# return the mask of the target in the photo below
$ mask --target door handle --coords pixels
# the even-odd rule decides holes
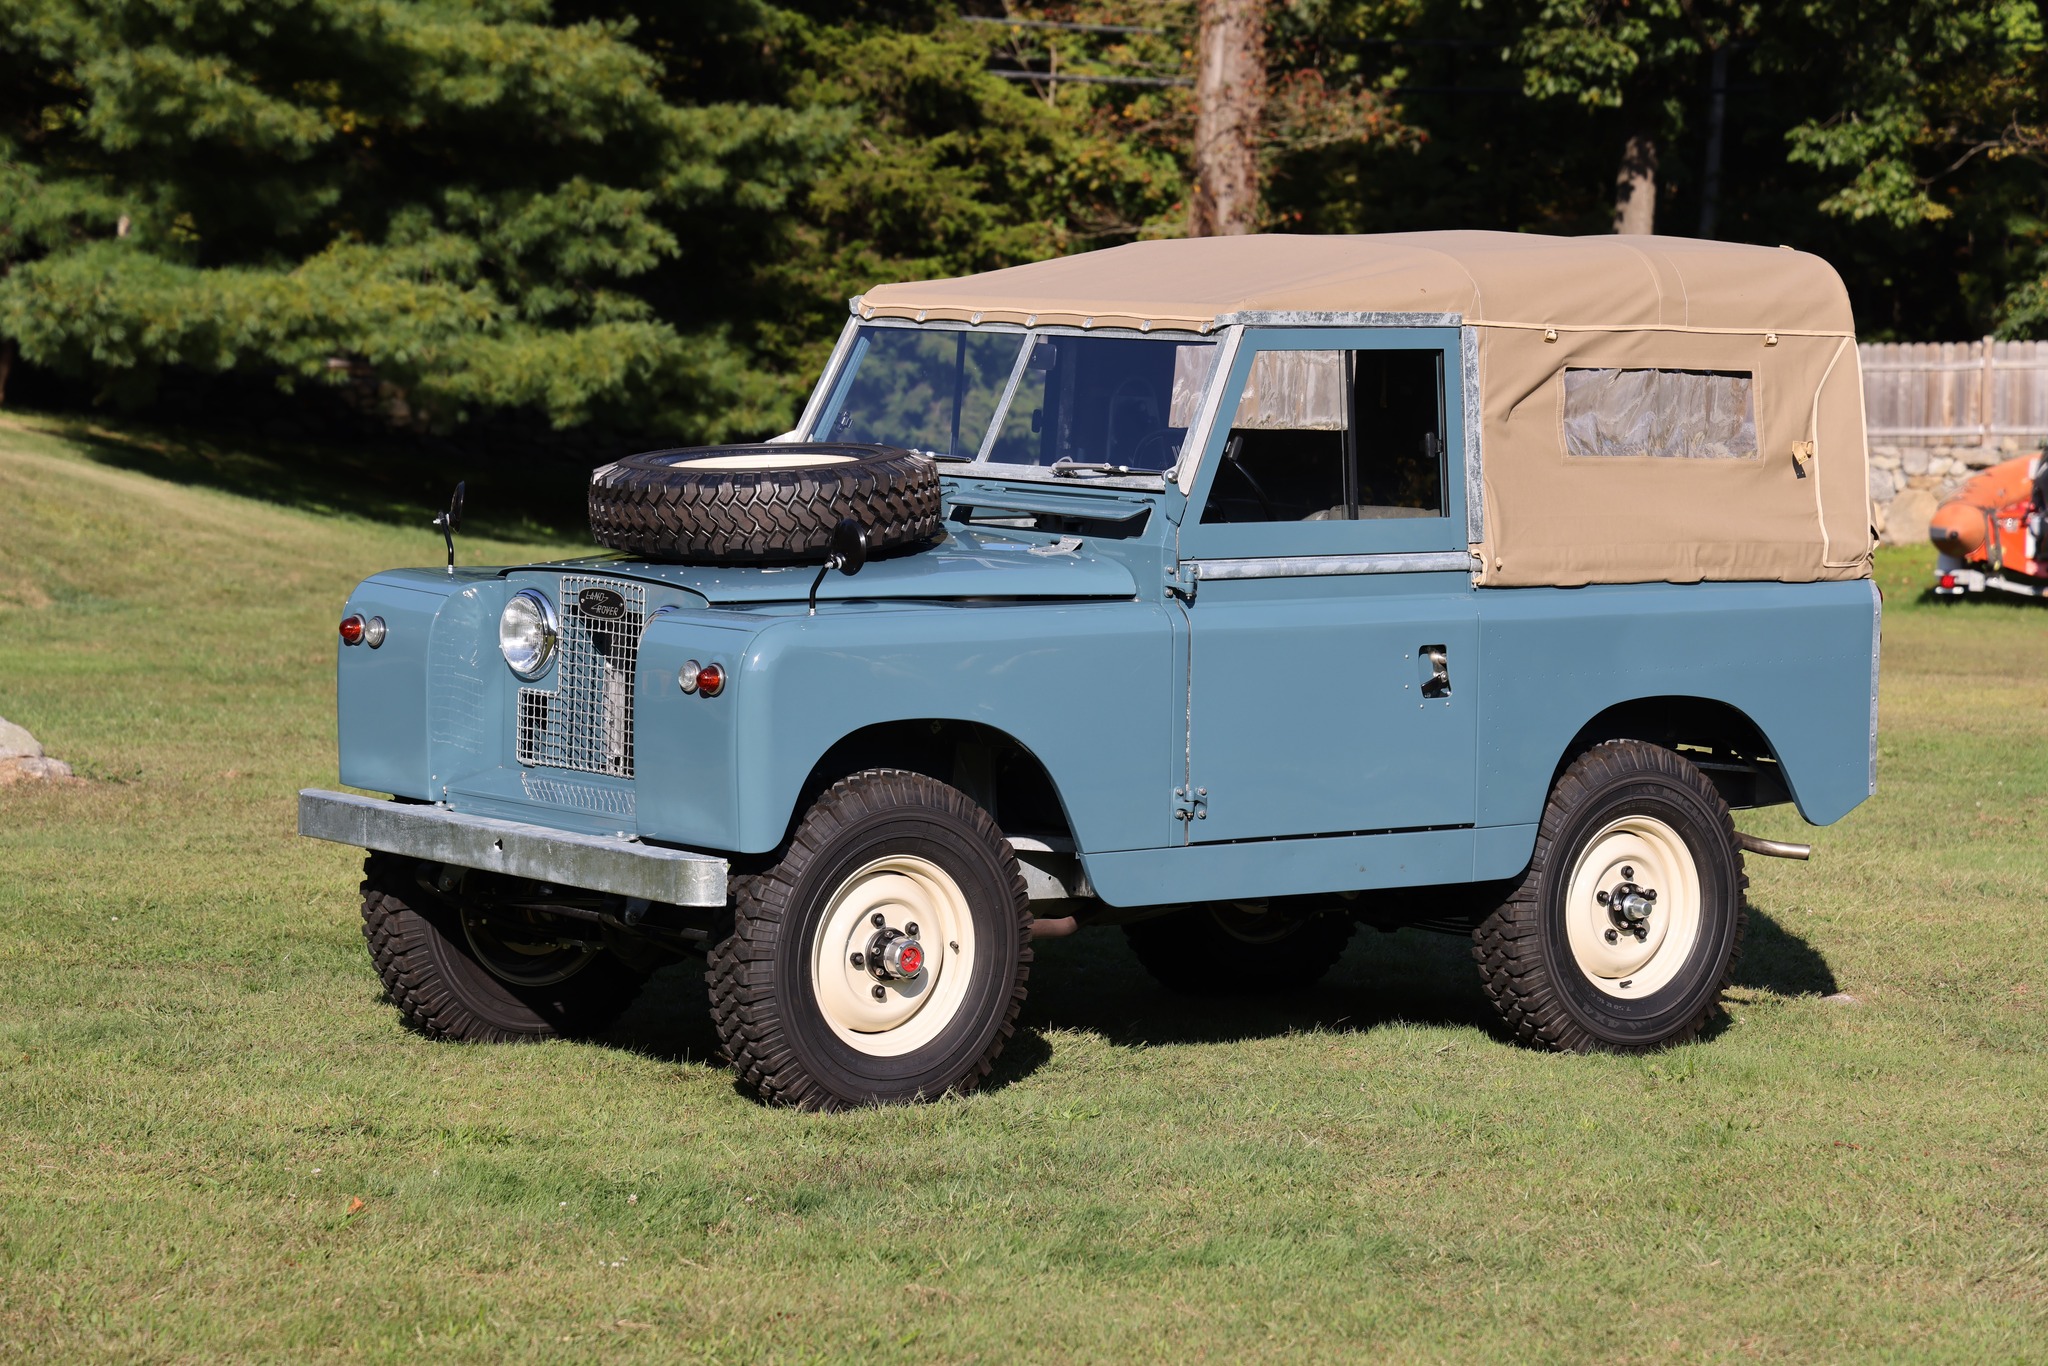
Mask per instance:
[[[1418,652],[1420,660],[1428,669],[1428,676],[1422,681],[1421,694],[1426,699],[1448,698],[1452,692],[1448,666],[1447,648],[1441,644],[1421,646]]]

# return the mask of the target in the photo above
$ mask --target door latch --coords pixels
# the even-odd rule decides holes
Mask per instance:
[[[1183,823],[1206,819],[1207,791],[1205,787],[1174,789],[1175,818]]]
[[[1452,692],[1448,668],[1447,649],[1441,644],[1419,646],[1418,656],[1421,663],[1427,668],[1428,672],[1421,685],[1421,695],[1427,699],[1448,698]]]

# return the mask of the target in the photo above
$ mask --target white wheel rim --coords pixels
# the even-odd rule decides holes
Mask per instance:
[[[1702,899],[1697,863],[1682,838],[1667,823],[1647,815],[1629,815],[1607,824],[1586,843],[1573,870],[1565,901],[1565,929],[1572,954],[1585,979],[1602,993],[1619,999],[1642,1000],[1670,983],[1689,959],[1700,938]],[[1609,904],[1617,888],[1628,883],[1657,892],[1653,907],[1640,925],[1645,935],[1640,939]]]
[[[751,454],[690,460],[677,463],[677,468],[684,471],[746,471],[803,469],[853,463],[857,457],[828,454],[788,455],[773,453]]]
[[[976,951],[971,912],[965,895],[953,878],[935,863],[916,856],[896,855],[869,863],[846,878],[828,901],[812,945],[811,977],[814,994],[825,1022],[843,1043],[870,1056],[901,1056],[936,1038],[958,1016],[972,978]],[[855,966],[852,956],[866,953],[877,929],[872,920],[877,913],[898,932],[914,922],[925,956],[922,970],[912,978],[880,981],[864,966]]]

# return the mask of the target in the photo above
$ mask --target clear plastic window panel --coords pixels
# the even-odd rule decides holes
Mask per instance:
[[[561,628],[552,689],[522,688],[519,695],[517,747],[519,763],[621,777],[633,776],[634,686],[638,646],[645,619],[645,586],[627,581],[563,575],[558,602]],[[585,588],[607,589],[624,600],[626,611],[617,621],[584,616],[578,598]]]
[[[1754,414],[1753,377],[1751,373],[1652,369],[1566,369],[1564,377],[1564,436],[1567,456],[1600,458],[1635,457],[1690,459],[1755,459],[1759,453]]]

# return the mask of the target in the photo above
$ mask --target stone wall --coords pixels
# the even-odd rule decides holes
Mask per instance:
[[[1952,497],[1966,480],[1977,472],[2021,455],[2024,449],[2010,438],[2001,444],[1962,446],[1871,445],[1870,450],[1870,491],[1873,521],[1885,545],[1925,544],[1932,516],[1941,503]]]

